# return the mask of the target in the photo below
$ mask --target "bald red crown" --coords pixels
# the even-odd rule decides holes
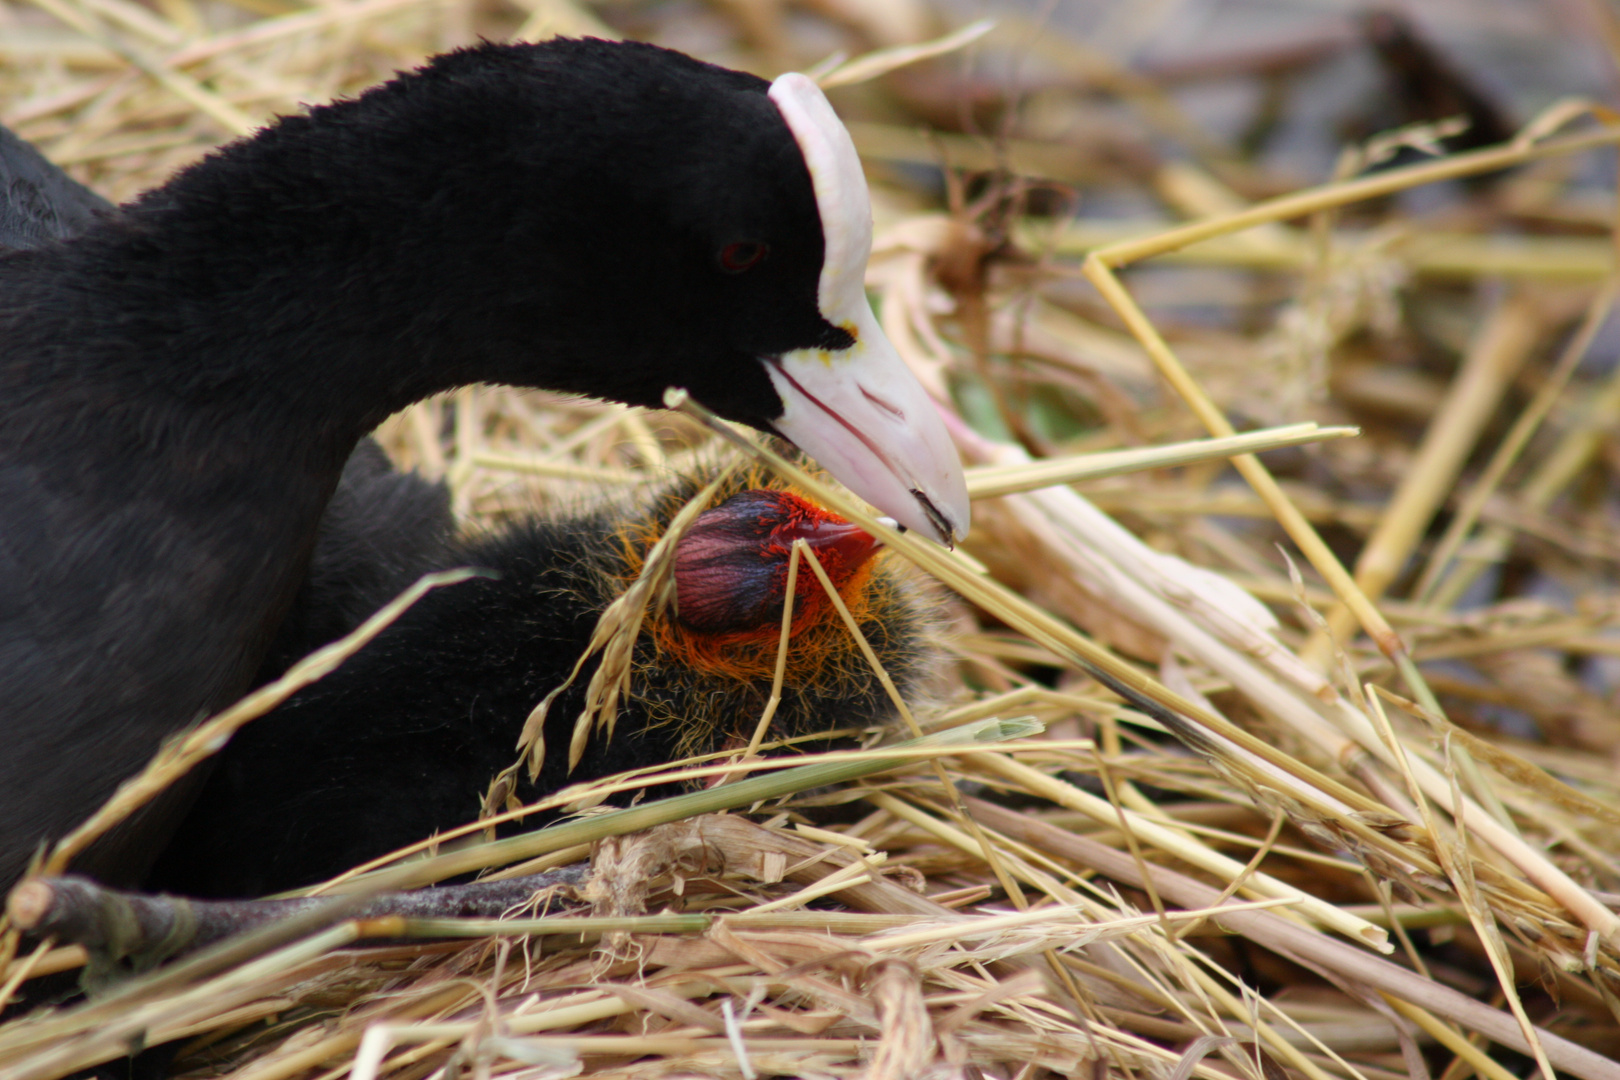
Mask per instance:
[[[800,497],[786,492],[755,489],[743,492],[699,516],[678,545],[675,562],[678,620],[688,630],[715,634],[778,625],[786,592],[787,574],[793,543],[803,540],[840,591],[876,551],[881,544],[857,526]],[[809,566],[801,566],[796,583],[796,608],[814,601],[822,590]]]

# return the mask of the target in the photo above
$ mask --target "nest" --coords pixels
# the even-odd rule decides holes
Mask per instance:
[[[952,555],[903,535],[885,537],[965,599],[948,698],[910,716],[914,741],[775,766],[755,760],[676,763],[681,775],[729,775],[725,786],[480,847],[433,842],[379,880],[392,889],[469,873],[526,876],[591,855],[590,876],[541,891],[502,921],[326,912],[115,984],[98,997],[0,1024],[0,1074],[46,1080],[177,1039],[176,1073],[272,1080],[312,1077],[1034,1077],[1084,1074],[1369,1080],[1543,1074],[1620,1079],[1620,711],[1616,707],[1615,423],[1620,381],[1601,359],[1612,299],[1614,199],[1583,172],[1620,131],[1578,100],[1551,104],[1506,142],[1447,152],[1458,130],[1440,115],[1354,146],[1318,187],[1183,112],[1189,68],[1126,69],[1059,31],[1013,19],[954,32],[920,1],[686,6],[383,0],[305,7],[281,0],[32,0],[0,6],[0,118],[106,196],[124,200],[273,114],[359,88],[475,36],[644,36],[766,75],[846,50],[819,67],[871,168],[878,228],[869,282],[888,333],[933,391],[958,405],[977,518],[968,548]],[[394,416],[379,435],[399,464],[448,479],[463,518],[487,523],[664,475],[715,436],[699,415],[651,414],[537,394],[473,387]],[[92,824],[98,830],[361,641],[326,651],[165,753]],[[1367,26],[1382,56],[1489,130],[1468,78],[1408,26],[1404,43]],[[86,963],[79,946],[20,947],[8,934],[0,993]],[[1281,80],[1302,60],[1281,50],[1223,57],[1226,79]],[[1486,3],[1481,24],[1546,45],[1576,34],[1556,21],[1531,33]],[[1075,197],[1103,190],[1125,214],[1071,217]],[[847,496],[821,489],[834,509],[881,531]],[[1402,199],[1452,183],[1440,212]],[[326,891],[377,890],[375,873]]]

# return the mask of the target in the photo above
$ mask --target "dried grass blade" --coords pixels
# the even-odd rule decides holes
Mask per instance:
[[[1025,463],[975,467],[967,471],[968,491],[973,499],[1001,496],[1061,484],[1068,484],[1142,471],[1181,466],[1201,461],[1357,436],[1360,430],[1352,427],[1321,427],[1313,422],[1244,433],[1226,438],[1215,438],[1134,449],[1045,459]]]
[[[996,21],[992,19],[980,19],[932,41],[877,50],[851,60],[816,78],[823,89],[856,84],[878,78],[906,65],[948,54],[965,47],[994,29]]]
[[[417,862],[397,870],[414,884],[422,884],[608,837],[621,835],[692,817],[740,807],[813,788],[841,783],[910,762],[907,756],[885,757],[878,751],[860,758],[792,768],[627,809],[608,812]],[[1028,737],[1043,729],[1033,720],[1003,720],[993,719],[897,743],[893,749],[941,748],[999,742]],[[361,876],[334,892],[343,892],[370,879]]]

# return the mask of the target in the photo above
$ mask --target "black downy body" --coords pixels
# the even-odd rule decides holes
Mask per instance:
[[[450,546],[438,565],[484,567],[494,574],[432,591],[344,665],[238,733],[222,753],[194,808],[153,872],[150,888],[199,897],[253,897],[318,882],[390,851],[474,820],[493,777],[518,759],[517,742],[532,709],[567,678],[592,637],[598,618],[637,574],[647,548],[708,476],[678,482],[653,499],[566,517],[539,517]],[[815,534],[780,511],[778,484],[757,474],[730,480],[680,549],[678,611],[650,612],[635,649],[629,692],[620,705],[612,736],[596,730],[577,767],[568,768],[568,748],[596,660],[555,700],[546,716],[542,769],[532,781],[524,769],[513,797],[527,804],[570,784],[746,744],[770,694],[791,536]],[[891,724],[894,706],[810,572],[802,566],[783,697],[768,734],[771,740]],[[930,692],[940,670],[941,596],[899,558],[864,546],[851,558],[835,543],[819,553],[879,659],[904,696]],[[706,560],[697,573],[684,577],[688,552]],[[541,814],[509,828],[533,828],[556,815]]]

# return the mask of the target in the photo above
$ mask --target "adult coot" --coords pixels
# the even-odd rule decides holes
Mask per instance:
[[[150,888],[201,897],[251,897],[316,882],[396,848],[473,820],[493,777],[515,763],[520,733],[536,704],[567,681],[604,611],[637,578],[649,549],[706,476],[677,482],[648,502],[612,505],[584,515],[536,518],[447,550],[441,565],[486,566],[495,574],[433,591],[336,671],[241,730],[222,752],[198,800],[148,882]],[[771,692],[791,544],[801,538],[813,549],[899,691],[914,693],[938,673],[939,597],[914,570],[859,530],[758,472],[731,476],[676,545],[673,606],[647,614],[611,734],[596,729],[577,766],[569,768],[569,746],[595,660],[557,696],[545,714],[540,770],[532,782],[525,767],[513,795],[526,803],[574,782],[748,744]],[[796,579],[795,613],[781,701],[771,720],[771,740],[884,723],[894,717],[891,701],[810,569],[804,565]]]
[[[651,46],[586,40],[483,46],[449,54],[358,97],[282,119],[252,138],[232,144],[73,237],[0,257],[0,740],[0,884],[12,880],[41,840],[64,833],[142,764],[162,737],[229,702],[252,680],[302,580],[321,515],[355,442],[388,413],[431,393],[479,380],[580,392],[651,406],[676,384],[722,415],[786,436],[898,521],[947,540],[967,527],[967,504],[958,461],[931,404],[882,336],[860,287],[871,227],[864,183],[848,136],[812,82],[791,74],[770,83]],[[139,872],[140,851],[125,845],[108,877]]]

